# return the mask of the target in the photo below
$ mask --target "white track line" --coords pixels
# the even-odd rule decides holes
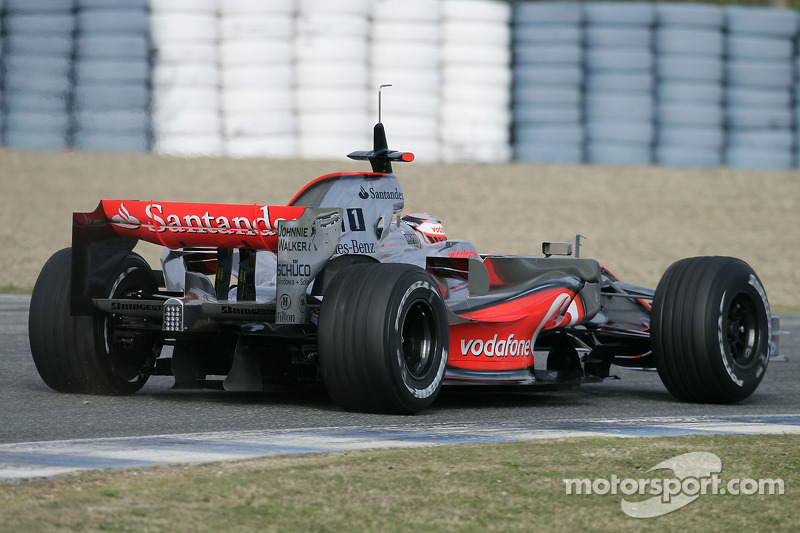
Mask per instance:
[[[408,447],[421,447],[579,437],[655,437],[696,434],[800,434],[800,414],[740,417],[687,417],[579,420],[508,425],[488,429],[479,425],[445,425],[421,428],[390,426],[380,428],[364,427],[335,427],[306,429],[203,433],[0,444],[0,484],[102,469],[125,469],[165,465],[196,464],[279,455]]]

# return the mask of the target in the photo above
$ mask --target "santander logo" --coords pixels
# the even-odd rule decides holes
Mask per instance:
[[[141,220],[131,213],[124,203],[120,201],[117,212],[111,218],[112,223],[118,228],[129,230],[137,230],[146,228],[149,232],[160,233],[166,232],[177,233],[189,233],[249,236],[259,235],[264,236],[274,236],[278,233],[273,229],[280,217],[270,218],[269,206],[260,206],[255,213],[250,205],[242,210],[242,206],[214,205],[204,205],[202,210],[195,210],[193,204],[168,204],[133,202],[132,210],[140,217],[145,217]],[[169,211],[177,205],[178,212]]]
[[[113,216],[111,220],[120,228],[133,230],[138,229],[141,225],[139,220],[135,217],[131,215],[122,202],[118,211],[119,214]]]

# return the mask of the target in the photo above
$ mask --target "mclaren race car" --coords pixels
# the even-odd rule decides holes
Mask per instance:
[[[678,261],[669,268],[654,291],[624,283],[594,259],[580,257],[580,235],[574,243],[544,242],[541,255],[514,256],[479,253],[471,243],[449,237],[440,222],[426,214],[403,215],[404,195],[391,164],[412,161],[414,154],[389,150],[381,121],[374,128],[374,149],[350,153],[349,158],[370,161],[373,171],[330,173],[310,182],[286,205],[243,205],[103,200],[93,212],[74,213],[72,246],[55,253],[42,268],[32,295],[29,319],[30,345],[35,364],[44,382],[56,391],[120,395],[137,392],[151,375],[173,376],[175,388],[219,388],[231,391],[265,391],[322,385],[342,409],[386,413],[416,413],[432,405],[443,386],[501,386],[552,389],[608,379],[611,365],[657,370],[666,388],[680,401],[722,403],[740,401],[753,393],[765,374],[773,342],[773,323],[763,284],[747,263],[731,257],[696,257]],[[132,250],[139,239],[165,247],[160,269],[154,269]]]

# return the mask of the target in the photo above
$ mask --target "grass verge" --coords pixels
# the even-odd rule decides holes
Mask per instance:
[[[635,531],[654,528],[663,531],[799,530],[800,435],[757,436],[696,436],[626,439],[593,438],[354,452],[268,458],[231,463],[88,474],[0,487],[0,531],[216,531]],[[722,483],[735,479],[783,479],[784,495],[704,495],[684,508],[657,518],[635,520],[621,511],[621,495],[567,495],[563,478],[674,478],[671,470],[647,471],[668,458],[691,451],[710,451],[722,459]],[[625,497],[642,501],[649,495]]]
[[[28,295],[32,294],[33,287],[22,287],[12,284],[8,284],[6,285],[0,285],[0,294],[21,295]]]

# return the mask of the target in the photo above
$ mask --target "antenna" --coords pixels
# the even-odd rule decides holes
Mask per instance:
[[[379,86],[378,103],[378,120],[373,129],[373,149],[368,151],[357,151],[347,154],[349,158],[357,160],[369,160],[371,164],[374,173],[390,174],[392,172],[391,161],[402,161],[409,162],[414,160],[414,154],[410,152],[401,152],[389,149],[386,137],[384,126],[381,122],[381,92],[384,87],[391,87],[391,84],[384,84]]]
[[[386,87],[390,87],[393,85],[391,84],[383,84],[379,86],[378,103],[378,123],[381,123],[381,111],[382,107],[381,100],[381,93],[383,88]]]

